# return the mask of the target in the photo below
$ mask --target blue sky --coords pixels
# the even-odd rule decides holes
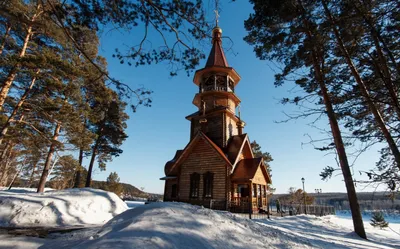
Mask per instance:
[[[336,166],[334,155],[327,155],[314,149],[312,145],[303,145],[309,141],[307,134],[316,139],[323,137],[318,130],[307,125],[311,120],[300,120],[283,123],[274,122],[286,119],[283,112],[292,113],[300,110],[294,106],[282,106],[278,100],[288,95],[288,90],[294,87],[291,83],[276,89],[273,84],[274,80],[273,63],[257,59],[251,47],[242,40],[246,33],[243,23],[253,9],[247,1],[221,1],[220,25],[224,36],[229,36],[233,42],[232,51],[226,51],[228,63],[239,73],[242,79],[236,89],[236,93],[242,101],[241,108],[242,118],[248,123],[243,132],[248,133],[251,140],[256,140],[264,151],[270,152],[274,160],[271,164],[273,185],[276,189],[276,193],[286,193],[291,186],[301,188],[301,177],[306,179],[305,187],[307,192],[313,192],[317,188],[325,192],[345,192],[345,186],[341,174],[326,182],[320,179],[319,174],[326,165]],[[128,138],[122,147],[124,153],[108,164],[106,172],[95,171],[94,180],[105,180],[112,170],[118,173],[122,182],[129,183],[137,187],[144,187],[146,192],[163,193],[164,183],[158,179],[164,175],[164,164],[173,157],[176,150],[184,148],[189,141],[190,123],[184,117],[196,111],[196,107],[191,103],[198,88],[192,81],[193,74],[188,77],[182,71],[178,76],[170,78],[167,64],[145,66],[138,68],[122,65],[111,56],[115,48],[137,44],[142,30],[139,28],[130,33],[112,32],[102,34],[100,53],[108,59],[110,74],[123,81],[130,83],[132,87],[144,86],[154,91],[152,96],[153,104],[151,108],[140,107],[136,113],[129,112],[131,117],[128,123]],[[357,161],[354,167],[356,179],[361,180],[358,170],[367,170],[374,167],[377,158],[376,147],[363,154]],[[317,123],[320,128],[328,129],[328,123],[325,118]],[[374,190],[363,186],[356,186],[359,191]],[[206,7],[210,7],[210,20],[212,20],[212,3],[208,1]],[[155,42],[161,38],[154,35],[150,37]],[[227,39],[222,43],[230,48],[230,43]],[[204,51],[208,55],[210,48],[206,46]],[[205,59],[200,65],[205,65]]]

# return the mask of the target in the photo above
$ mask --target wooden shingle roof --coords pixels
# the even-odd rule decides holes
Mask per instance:
[[[224,52],[222,48],[222,41],[221,39],[222,31],[220,28],[216,27],[213,30],[213,40],[212,38],[213,45],[206,63],[206,67],[212,67],[216,66],[223,67],[229,67]]]
[[[232,136],[227,147],[227,151],[228,157],[232,164],[234,164],[236,161],[240,153],[243,148],[243,145],[247,137],[247,134],[241,134],[243,135],[238,135]]]
[[[248,180],[253,179],[254,176],[262,161],[262,157],[259,158],[243,159],[239,161],[231,177],[232,180]]]

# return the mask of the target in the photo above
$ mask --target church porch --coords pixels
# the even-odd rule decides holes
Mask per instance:
[[[231,198],[229,202],[229,210],[232,212],[248,212],[250,207],[253,213],[259,213],[261,208],[263,210],[268,210],[268,203],[267,192],[268,186],[266,185],[254,183],[251,181],[244,181],[242,182],[234,182],[230,185],[232,186],[231,193]]]

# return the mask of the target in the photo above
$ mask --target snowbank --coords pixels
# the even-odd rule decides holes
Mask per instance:
[[[115,217],[111,220],[90,239],[74,247],[75,248],[144,248],[148,249],[159,248],[195,249],[202,248],[248,248],[246,249],[266,248],[304,248],[304,246],[311,246],[309,242],[300,238],[289,237],[284,234],[277,235],[276,230],[266,229],[260,225],[250,220],[243,219],[227,212],[218,212],[200,207],[181,203],[150,203],[152,204],[140,206],[125,212]]]
[[[39,194],[34,192],[13,190],[9,191],[0,191],[0,226],[50,226],[48,227],[57,226],[102,225],[115,216],[127,210],[127,206],[119,197],[112,193],[101,190],[88,188],[82,189],[70,189],[58,191],[51,191]]]
[[[376,229],[367,229],[370,241],[363,240],[352,232],[352,224],[347,224],[347,220],[338,218],[333,216],[325,217],[308,216],[304,215],[281,218],[277,218],[270,220],[251,220],[242,218],[227,212],[216,211],[181,203],[154,203],[129,210],[113,218],[88,240],[78,244],[73,248],[108,248],[117,246],[119,248],[173,248],[178,249],[223,248],[227,249],[240,248],[296,248],[357,248],[361,249],[380,248],[392,248],[400,244],[400,237],[393,232]]]

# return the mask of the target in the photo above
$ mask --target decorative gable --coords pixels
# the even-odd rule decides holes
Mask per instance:
[[[175,158],[167,163],[165,170],[166,175],[173,175],[177,174],[177,171],[180,165],[186,160],[189,155],[193,153],[197,153],[202,154],[199,152],[193,152],[194,148],[197,148],[199,143],[206,145],[207,146],[204,146],[203,150],[208,151],[216,155],[226,164],[230,166],[232,165],[221,149],[213,142],[203,133],[202,132],[198,132],[194,139],[192,139],[183,151],[179,151],[179,157]],[[167,170],[167,166],[168,164],[168,168]]]

